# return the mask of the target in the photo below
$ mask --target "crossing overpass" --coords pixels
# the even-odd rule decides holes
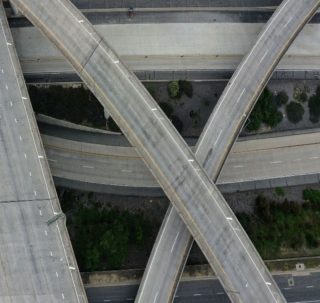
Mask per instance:
[[[66,302],[87,303],[86,297],[66,227],[62,220],[55,220],[55,216],[61,214],[61,209],[52,179],[27,91],[4,10],[0,0],[0,142],[0,177],[1,181],[0,198],[0,272],[0,302],[25,303],[44,302]],[[53,224],[46,224],[50,219]]]
[[[53,1],[13,0],[15,4],[30,21],[42,30],[45,35],[58,47],[79,73],[84,81],[110,113],[121,128],[131,143],[138,150],[171,201],[175,206],[223,283],[228,292],[229,297],[235,302],[248,302],[256,300],[263,302],[285,302],[280,292],[267,269],[229,207],[194,157],[193,153],[187,146],[158,106],[132,73],[128,72],[125,66],[95,31],[83,16],[68,1]]]

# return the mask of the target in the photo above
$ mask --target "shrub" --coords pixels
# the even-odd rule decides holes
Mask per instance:
[[[318,122],[320,117],[320,95],[316,95],[318,94],[311,96],[309,99],[308,105],[309,109],[310,117],[310,121],[314,123]],[[318,89],[320,89],[319,86]]]
[[[278,196],[283,197],[285,194],[285,192],[283,188],[281,187],[276,187],[275,190],[275,192]]]
[[[104,109],[103,107],[91,92],[83,87],[71,88],[67,88],[57,85],[53,85],[47,88],[41,88],[31,85],[28,88],[33,108],[35,112],[51,116],[55,118],[69,121],[73,123],[80,124],[91,125],[95,127],[100,127],[105,128],[106,122],[104,114]]]
[[[279,107],[283,105],[287,104],[288,100],[289,99],[287,94],[285,93],[287,92],[281,91],[276,95],[275,100],[276,102]]]
[[[193,87],[191,82],[184,80],[180,80],[179,83],[180,88],[181,92],[181,94],[183,93],[190,98],[192,98],[193,94]]]
[[[306,92],[302,92],[300,95],[299,101],[302,102],[306,102],[308,99],[308,94],[307,96]]]
[[[286,107],[286,111],[288,118],[288,120],[292,123],[296,124],[302,120],[304,113],[304,109],[302,105],[296,102],[292,101]]]
[[[317,190],[309,188],[310,189],[307,189],[303,190],[303,199],[306,200],[310,201],[312,203],[316,203],[320,204],[320,190]]]
[[[170,98],[177,99],[181,97],[181,92],[179,84],[179,81],[172,81],[168,83],[168,93],[170,97]]]
[[[261,122],[271,127],[275,127],[279,123],[282,121],[283,116],[281,112],[277,108],[276,102],[274,101],[272,93],[267,87],[262,93],[248,120],[246,127],[247,131],[254,131],[260,128]]]

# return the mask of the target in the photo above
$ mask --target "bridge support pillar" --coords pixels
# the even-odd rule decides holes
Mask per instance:
[[[21,16],[21,14],[17,7],[16,6],[13,2],[9,0],[10,5],[12,10],[13,16]]]

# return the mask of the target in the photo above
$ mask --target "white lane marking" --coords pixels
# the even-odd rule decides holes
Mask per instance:
[[[150,110],[154,111],[157,111],[157,108],[153,108]]]
[[[34,191],[34,195],[37,196],[37,191]]]
[[[1,70],[2,74],[4,74],[4,70],[2,68]]]
[[[10,101],[10,106],[13,107],[13,103],[14,102]]]
[[[16,124],[18,121],[15,117],[14,120]]]
[[[244,88],[241,93],[237,99],[236,104],[239,102],[246,89]]]
[[[32,174],[31,171],[29,171],[29,175],[31,178]]]
[[[115,60],[114,63],[117,64],[121,61],[118,60]]]
[[[40,208],[39,213],[41,217],[42,215],[42,210]]]
[[[288,27],[287,26],[292,19],[292,17],[288,20],[287,21],[284,26],[284,27]]]
[[[202,294],[196,293],[197,294],[193,294],[193,296],[202,296]]]
[[[268,284],[268,286],[273,285],[269,282],[265,282],[267,286]]]
[[[314,288],[314,285],[308,285],[310,286],[306,286],[306,288]]]
[[[130,173],[133,171],[131,170],[123,169],[120,171]]]
[[[156,294],[154,299],[153,302],[154,303],[156,302],[159,292],[159,290]]]
[[[27,156],[25,152],[24,154],[24,158],[27,159]]]
[[[227,217],[225,218],[229,221],[233,221],[233,218],[231,217]]]
[[[57,271],[56,274],[55,272],[57,279],[59,276],[58,272]]]
[[[224,293],[222,292],[218,292],[215,294],[220,295],[224,295]]]
[[[237,168],[243,168],[245,166],[243,165],[235,165],[232,167]]]
[[[44,232],[46,237],[48,234],[46,229]]]
[[[77,21],[80,23],[83,23],[85,21],[82,19]]]
[[[278,164],[282,163],[282,161],[271,161],[270,164]]]
[[[177,240],[180,233],[179,231],[176,236],[173,244],[171,248],[171,253],[172,253]]]
[[[19,140],[22,141],[22,136],[19,136]]]
[[[7,41],[7,46],[11,46],[12,44],[8,42]]]
[[[8,90],[8,85],[5,85],[6,90]]]
[[[62,296],[63,301],[65,298],[64,293],[61,294]]]
[[[314,159],[318,159],[320,158],[316,156],[315,157],[311,157],[308,159],[312,160]]]
[[[42,155],[38,155],[39,160],[40,159],[43,159],[44,157]]]
[[[282,288],[285,290],[291,290],[291,288]]]
[[[52,251],[50,251],[50,255],[52,258],[53,254]]]
[[[194,162],[194,159],[188,159],[188,162]]]
[[[214,147],[215,146],[220,138],[221,134],[222,134],[222,130],[220,130],[218,136],[215,141],[214,143]]]
[[[83,168],[93,169],[95,167],[91,166],[83,165]]]
[[[268,53],[268,52],[267,50],[261,59],[260,60],[260,64],[262,62]]]
[[[22,96],[22,100],[27,100],[29,98]]]
[[[71,270],[75,270],[76,268],[72,266],[69,266],[70,271]]]

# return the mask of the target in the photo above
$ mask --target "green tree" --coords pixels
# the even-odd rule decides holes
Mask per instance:
[[[179,84],[179,81],[172,81],[168,83],[168,93],[170,98],[175,99],[179,99],[181,96],[181,92]]]
[[[282,91],[278,92],[275,98],[275,100],[277,104],[278,107],[279,105],[279,107],[283,105],[287,104],[289,98],[288,97],[288,96],[285,91]]]
[[[310,116],[310,120],[314,123],[315,123],[319,122],[320,116],[320,95],[316,94],[309,98],[308,104]],[[318,89],[320,90],[319,86]]]
[[[191,82],[189,81],[184,80],[180,80],[179,83],[180,88],[181,92],[182,93],[183,93],[190,98],[192,98],[193,94],[193,87]]]
[[[286,107],[286,111],[288,119],[290,122],[296,124],[302,120],[304,114],[304,110],[303,106],[299,103],[292,101]]]

